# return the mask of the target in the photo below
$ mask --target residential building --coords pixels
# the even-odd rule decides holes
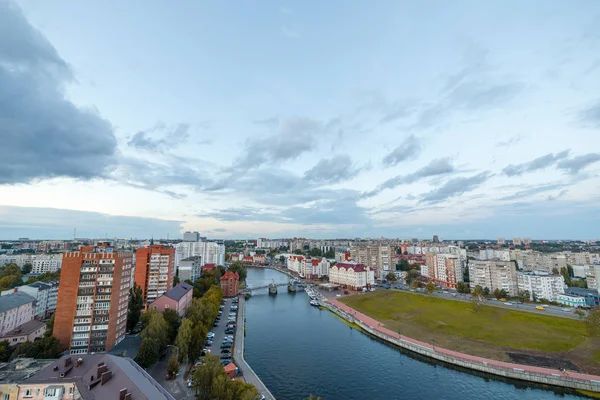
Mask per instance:
[[[338,263],[330,268],[329,273],[329,282],[356,290],[360,290],[374,285],[375,281],[374,270],[368,266],[362,264]]]
[[[504,261],[510,261],[510,252],[507,250],[484,249],[483,249],[482,248],[479,252],[478,259],[481,260],[489,260],[498,259]]]
[[[199,232],[195,232],[186,231],[183,235],[183,241],[186,242],[198,242],[200,239],[200,234]]]
[[[505,239],[503,237],[499,237],[497,240],[497,244],[500,246],[506,245],[505,244]]]
[[[63,264],[61,271],[53,334],[59,341],[62,347],[70,349],[71,354],[82,354],[109,351],[125,337],[126,324],[133,258],[133,253],[128,251],[116,251],[107,244],[96,246],[81,246],[79,251],[64,253]]]
[[[32,342],[36,339],[42,337],[46,330],[46,325],[44,322],[34,319],[29,321],[22,324],[0,336],[0,341],[7,340],[10,346],[14,346],[28,341]]]
[[[444,254],[426,253],[425,257],[426,263],[426,268],[422,268],[421,272],[426,272],[427,275],[422,274],[431,279],[441,286],[451,288],[455,287],[457,282],[463,282],[463,271],[460,264],[458,256],[451,254]]]
[[[287,268],[291,271],[295,272],[300,275],[302,269],[302,265],[304,258],[303,256],[297,255],[289,255],[287,259]]]
[[[530,246],[532,241],[531,240],[530,238],[524,238],[522,242],[524,246],[530,247],[528,246]]]
[[[57,272],[61,268],[62,264],[62,254],[34,254],[31,259],[31,263],[32,267],[31,274],[37,275],[47,273]]]
[[[49,365],[53,360],[39,360],[31,358],[17,358],[17,359],[7,362],[0,363],[0,400],[17,400],[19,397],[19,385],[39,371]]]
[[[599,291],[587,289],[575,287],[569,287],[565,290],[565,294],[581,297],[585,298],[587,307],[591,308],[600,306],[600,295]]]
[[[521,239],[517,237],[515,238],[513,238],[513,245],[516,246],[521,246]]]
[[[191,280],[189,281],[195,282],[201,275],[202,269],[202,265],[201,256],[193,256],[184,259],[180,261],[177,271],[178,276],[180,281]]]
[[[350,253],[352,261],[369,266],[373,269],[388,271],[392,269],[392,257],[393,253],[392,248],[389,244],[356,244],[350,247]]]
[[[172,288],[175,269],[174,264],[175,249],[164,245],[154,244],[136,249],[135,282],[142,290],[145,304],[151,303],[164,293]]]
[[[26,293],[20,292],[17,289],[12,293],[0,296],[0,337],[5,335],[10,331],[34,319],[35,307],[35,298]]]
[[[485,261],[471,260],[469,263],[469,274],[470,286],[472,289],[479,285],[483,288],[489,288],[491,292],[497,289],[506,291],[507,295],[515,297],[518,293],[518,286],[516,270],[514,263],[510,261],[490,260]]]
[[[160,313],[162,313],[167,309],[172,309],[176,311],[179,316],[183,316],[187,307],[188,307],[192,300],[193,290],[193,286],[188,284],[189,283],[182,282],[160,296],[155,301],[149,305],[149,309],[156,310]]]
[[[219,265],[225,265],[225,248],[224,243],[204,241],[200,241],[198,242],[184,242],[178,243],[175,247],[175,267],[179,266],[181,260],[194,256],[200,256],[201,258],[202,265],[209,263],[213,263]]]
[[[550,301],[556,301],[559,295],[564,293],[564,277],[561,275],[551,275],[539,273],[531,273],[517,272],[518,291],[528,291],[530,294],[530,300],[534,300],[534,297],[538,299],[546,299]]]
[[[578,308],[583,308],[587,307],[586,298],[581,296],[577,296],[566,294],[560,294],[557,298],[557,302],[564,305],[571,307]]]
[[[588,266],[586,265],[572,265],[573,272],[573,276],[577,278],[584,278],[584,280],[587,276],[586,272],[588,268]]]
[[[351,260],[351,257],[350,252],[336,252],[335,255],[335,261],[338,262],[347,262]]]
[[[143,369],[131,359],[108,354],[88,354],[75,357],[68,355],[63,356],[21,383],[19,387],[19,399],[46,400],[69,400],[74,399],[97,400],[113,399],[120,400],[174,400],[174,398]]]
[[[237,296],[239,289],[239,274],[228,271],[220,278],[221,288],[223,291],[223,297],[232,297]]]
[[[58,290],[58,281],[51,281],[49,282],[37,282],[27,285],[23,285],[16,288],[19,292],[27,293],[35,299],[35,311],[34,316],[40,319],[48,318],[56,309],[56,305]],[[15,290],[12,289],[2,292],[2,295],[11,293]]]
[[[204,264],[201,268],[201,274],[203,274],[211,272],[216,268],[216,264],[212,263],[208,264]]]
[[[301,267],[300,276],[307,279],[318,279],[324,276],[327,276],[329,272],[330,264],[326,259],[310,258],[306,258],[302,260]]]
[[[596,290],[600,294],[600,283],[599,285],[600,277],[600,265],[588,265],[585,270],[588,289]]]
[[[289,241],[283,240],[270,240],[263,238],[258,238],[257,241],[256,248],[259,249],[273,249],[288,248],[289,246]]]

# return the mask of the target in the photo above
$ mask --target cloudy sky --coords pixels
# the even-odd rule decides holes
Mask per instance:
[[[73,235],[95,237],[180,237],[182,230],[196,230],[211,238],[290,237],[428,237],[435,233],[445,238],[533,237],[538,238],[600,238],[600,2],[596,0],[552,1],[349,1],[257,2],[68,1],[0,0],[0,238],[69,238]]]

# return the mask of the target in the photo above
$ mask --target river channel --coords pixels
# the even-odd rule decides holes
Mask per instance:
[[[532,386],[526,382],[506,381],[452,369],[424,360],[416,359],[351,327],[331,312],[311,307],[305,291],[290,295],[285,287],[279,287],[277,296],[269,296],[266,290],[260,291],[246,302],[246,332],[245,353],[248,363],[278,400],[302,400],[313,394],[320,396],[325,400],[350,400],[357,399],[382,400],[405,399],[529,399],[533,400],[552,399],[579,399],[576,395]],[[283,283],[288,281],[287,276],[275,270],[249,268],[247,281],[248,287],[265,285],[273,281]]]

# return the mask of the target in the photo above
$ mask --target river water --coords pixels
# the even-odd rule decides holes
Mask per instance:
[[[246,339],[245,350],[248,363],[278,400],[302,400],[313,394],[320,396],[325,400],[350,400],[357,399],[380,400],[407,399],[528,399],[535,400],[565,398],[578,399],[576,395],[552,391],[523,382],[513,381],[503,381],[487,376],[477,376],[472,373],[451,369],[410,355],[377,340],[351,327],[331,312],[309,306],[309,299],[305,292],[289,294],[286,287],[279,287],[277,296],[269,296],[266,289],[258,292],[246,302]],[[275,270],[249,268],[247,282],[249,287],[262,286],[271,282],[282,283],[289,281],[287,276]]]

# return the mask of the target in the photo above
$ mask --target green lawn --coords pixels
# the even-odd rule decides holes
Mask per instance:
[[[455,301],[420,295],[391,291],[377,291],[372,293],[343,297],[340,301],[384,323],[387,327],[407,336],[428,342],[433,337],[440,346],[445,345],[451,348],[463,347],[456,342],[473,340],[507,348],[553,352],[569,351],[587,340],[585,326],[581,321],[509,310],[497,307],[483,306],[478,312],[474,312],[472,303]]]

